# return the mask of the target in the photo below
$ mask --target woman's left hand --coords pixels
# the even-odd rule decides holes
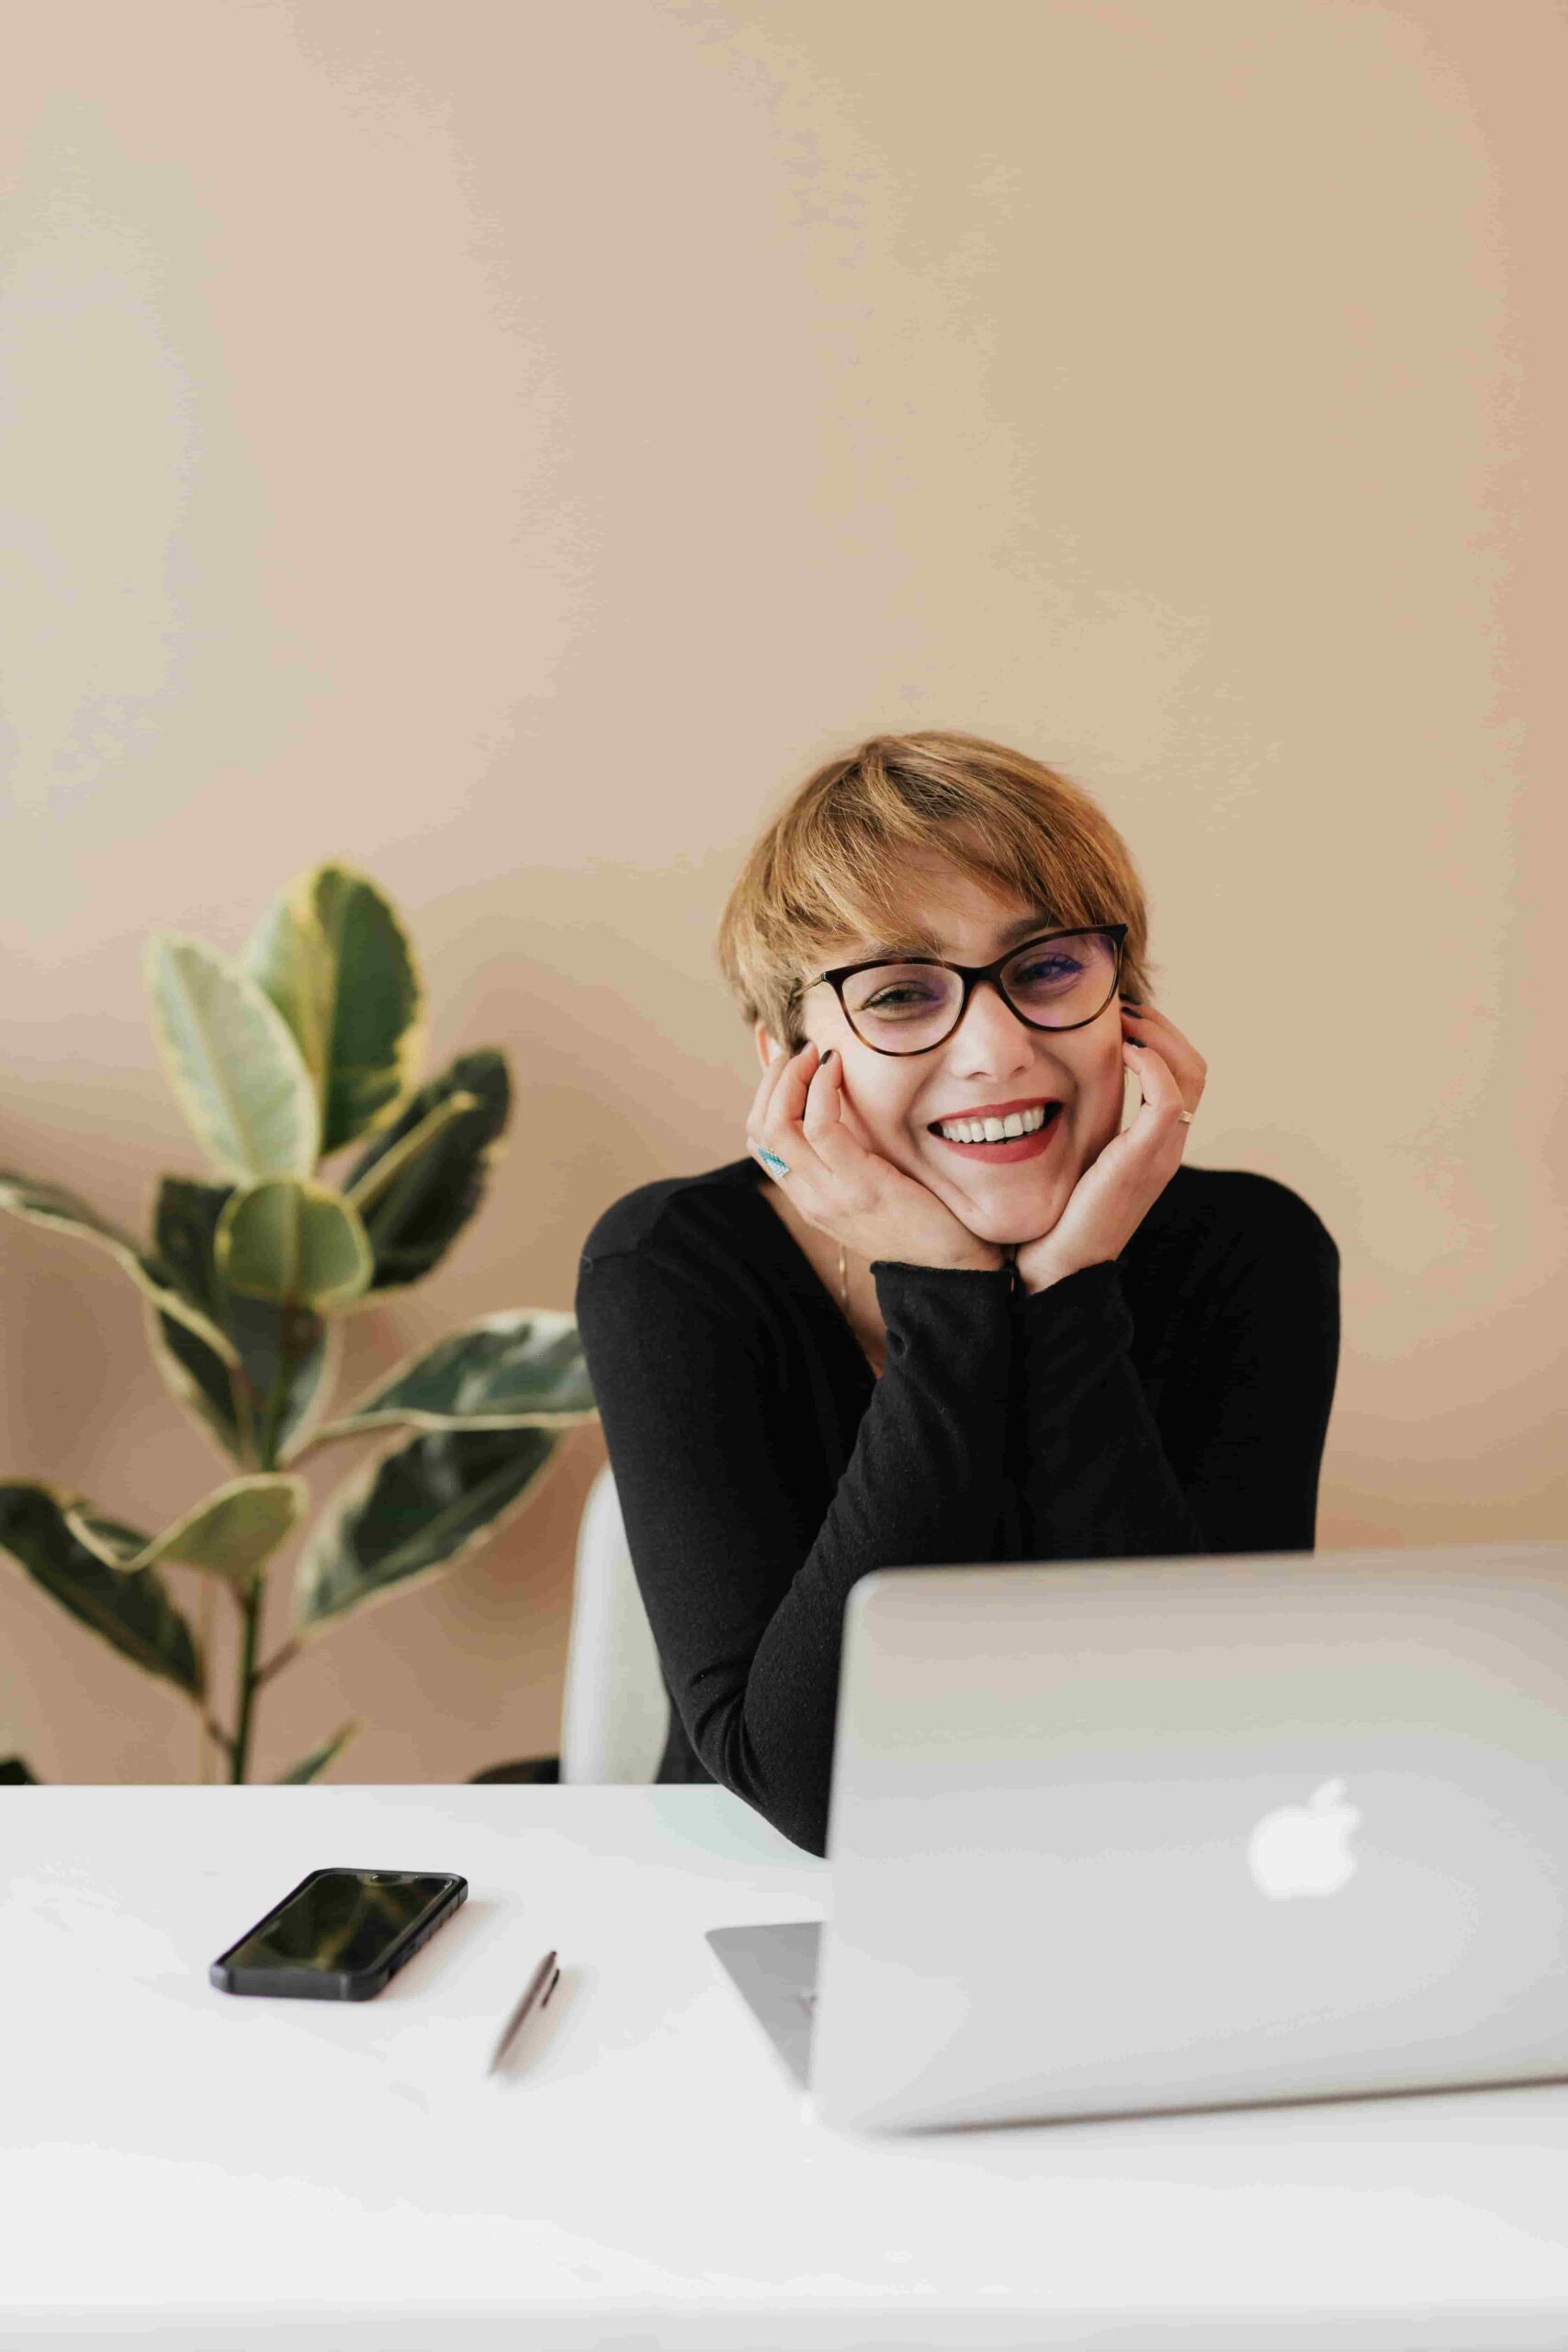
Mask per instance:
[[[1190,1130],[1179,1114],[1196,1111],[1206,1083],[1207,1062],[1166,1016],[1148,1005],[1121,1005],[1123,1064],[1137,1075],[1144,1101],[1132,1123],[1107,1144],[1079,1178],[1060,1217],[1048,1232],[1018,1247],[1015,1261],[1024,1290],[1033,1293],[1091,1263],[1116,1259],[1179,1166]]]

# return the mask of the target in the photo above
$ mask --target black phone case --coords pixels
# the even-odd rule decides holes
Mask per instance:
[[[426,1914],[410,1922],[373,1967],[359,1972],[300,1966],[236,1967],[230,1965],[230,1955],[273,1920],[314,1881],[330,1873],[324,1867],[311,1871],[209,1966],[209,1978],[213,1986],[232,1994],[360,2001],[374,1997],[467,1898],[469,1883],[461,1876],[433,1872],[426,1874],[445,1878],[446,1885]]]

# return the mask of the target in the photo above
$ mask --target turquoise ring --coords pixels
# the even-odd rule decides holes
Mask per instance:
[[[788,1166],[777,1154],[763,1147],[758,1147],[759,1156],[774,1173],[781,1176],[785,1175],[789,1172]]]

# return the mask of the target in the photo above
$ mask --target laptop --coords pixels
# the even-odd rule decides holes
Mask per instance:
[[[717,1928],[707,1939],[821,2122],[861,2132],[1036,2121],[1549,2080],[1568,2075],[1568,1542],[875,1570],[852,1587],[846,1606],[828,1838],[828,1919]]]

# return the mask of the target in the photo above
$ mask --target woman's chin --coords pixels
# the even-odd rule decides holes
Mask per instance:
[[[1010,1170],[1003,1166],[977,1178],[961,1198],[946,1194],[948,1204],[976,1238],[998,1247],[1020,1246],[1041,1236],[1058,1221],[1062,1202],[1056,1180],[1043,1181],[1021,1164]]]

